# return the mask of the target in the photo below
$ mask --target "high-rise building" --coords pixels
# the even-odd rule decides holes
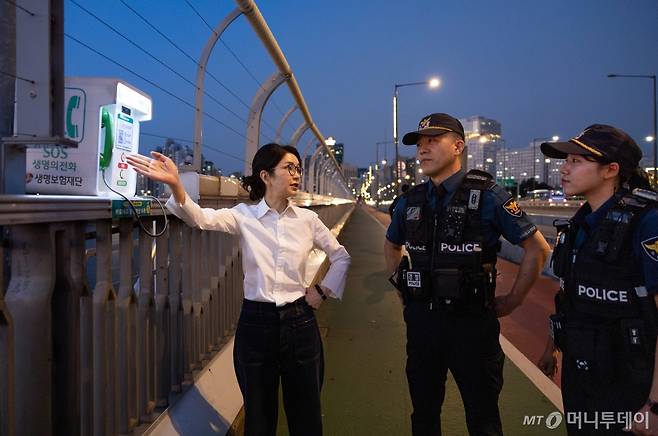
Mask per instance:
[[[500,160],[505,165],[502,169],[507,168],[504,175],[503,175],[501,171],[500,176],[497,172],[497,177],[511,179],[520,184],[523,180],[532,179],[533,167],[533,151],[529,148],[523,148],[521,149],[507,149]]]
[[[344,144],[342,143],[337,143],[330,147],[338,164],[340,165],[343,163],[344,157]]]
[[[535,148],[534,144],[530,143],[529,147],[517,149],[509,149],[502,153],[502,157],[498,162],[503,162],[506,169],[503,174],[500,165],[497,171],[497,179],[506,178],[514,180],[519,183],[525,180],[532,180],[533,174],[537,183],[545,183],[556,188],[561,188],[561,183],[560,168],[565,160],[548,158],[541,154],[539,147]]]
[[[477,115],[465,118],[459,120],[463,125],[466,136],[470,133],[481,135],[496,135],[500,137],[502,130],[500,122]]]
[[[466,118],[459,119],[464,127],[466,151],[467,155],[467,170],[473,169],[477,169],[488,172],[492,175],[496,176],[498,167],[497,160],[498,153],[502,151],[504,144],[500,122],[481,116],[474,116]]]

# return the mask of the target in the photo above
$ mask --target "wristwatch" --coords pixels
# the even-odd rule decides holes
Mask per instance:
[[[653,414],[658,415],[658,402],[648,399],[646,403],[649,407],[649,409]]]
[[[316,284],[315,283],[315,288],[320,296],[321,296],[322,300],[326,300],[327,298],[327,296],[322,289],[320,285]]]

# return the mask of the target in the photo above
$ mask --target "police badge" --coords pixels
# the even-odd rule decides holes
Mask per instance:
[[[647,255],[654,261],[658,262],[658,236],[656,237],[650,238],[646,240],[641,243],[644,250]]]
[[[510,199],[506,201],[503,205],[504,210],[514,217],[521,217],[522,215],[522,211],[515,198],[510,198]]]

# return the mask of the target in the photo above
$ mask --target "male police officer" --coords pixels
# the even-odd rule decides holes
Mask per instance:
[[[417,155],[423,172],[430,180],[413,188],[401,198],[395,210],[386,238],[384,250],[388,268],[393,273],[397,270],[397,284],[403,295],[405,321],[407,325],[407,376],[413,407],[411,418],[413,435],[441,435],[440,413],[444,398],[447,369],[451,371],[460,391],[465,407],[468,430],[471,435],[500,435],[502,430],[498,406],[498,398],[502,385],[503,354],[498,339],[500,326],[497,317],[509,314],[519,305],[540,273],[549,251],[547,243],[511,196],[496,184],[489,174],[475,170],[466,173],[461,167],[460,157],[464,150],[464,130],[459,120],[443,113],[436,113],[425,117],[419,122],[418,130],[404,135],[403,144],[417,145]],[[512,244],[520,244],[525,250],[514,286],[508,294],[494,298],[496,254],[501,233]],[[411,265],[401,261],[403,244],[411,257]]]

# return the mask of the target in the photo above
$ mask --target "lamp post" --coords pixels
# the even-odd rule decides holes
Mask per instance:
[[[426,85],[432,88],[438,88],[440,85],[440,80],[437,78],[433,78],[427,81],[414,82],[399,84],[394,84],[393,109],[393,141],[395,145],[395,180],[400,179],[399,145],[398,130],[398,104],[399,88],[409,86]]]
[[[653,144],[653,157],[654,185],[658,185],[658,163],[657,124],[656,79],[656,75],[639,75],[617,74],[608,74],[607,78],[634,78],[651,79],[653,84],[652,100],[653,102],[653,115],[652,119],[653,123],[653,134],[652,138]]]
[[[533,138],[532,142],[533,148],[533,176],[532,181],[533,179],[533,185],[532,183],[533,191],[536,187],[536,164],[537,160],[536,155],[536,147],[537,141],[545,141],[550,140],[553,142],[555,142],[559,140],[559,136],[553,135],[555,136],[549,137],[545,137]]]

